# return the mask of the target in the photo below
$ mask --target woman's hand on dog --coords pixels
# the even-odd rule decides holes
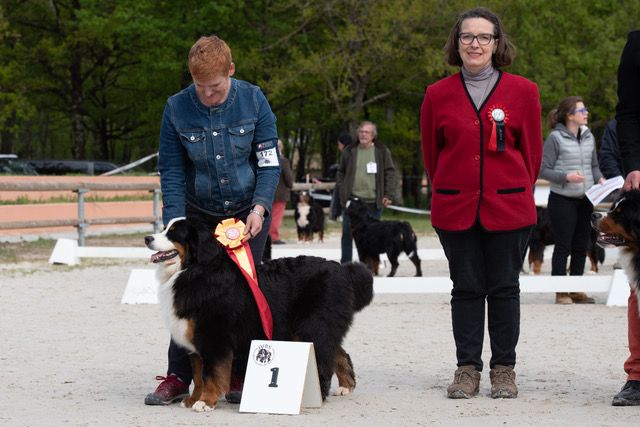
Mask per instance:
[[[242,241],[245,242],[256,236],[262,229],[264,218],[265,208],[260,205],[255,205],[254,207],[247,217],[245,226],[243,234],[244,236]],[[257,211],[258,213],[252,212]]]
[[[624,191],[628,191],[632,189],[639,189],[640,187],[640,170],[636,170],[629,172],[629,173],[626,177],[625,182],[623,188]]]

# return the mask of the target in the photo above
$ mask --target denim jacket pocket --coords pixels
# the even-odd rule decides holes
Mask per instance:
[[[201,159],[206,157],[206,135],[204,130],[198,130],[184,131],[179,132],[181,141],[187,152],[190,159],[194,160]]]
[[[255,123],[248,123],[240,126],[229,127],[228,130],[231,144],[235,157],[238,158],[247,157],[252,150],[252,146],[255,127]]]

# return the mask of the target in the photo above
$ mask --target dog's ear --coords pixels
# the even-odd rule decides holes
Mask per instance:
[[[211,263],[221,252],[220,246],[214,237],[213,231],[203,226],[196,225],[192,225],[189,227],[188,248],[188,262],[190,263],[203,265]]]

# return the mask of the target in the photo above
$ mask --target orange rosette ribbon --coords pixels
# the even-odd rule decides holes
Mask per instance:
[[[234,218],[224,220],[218,224],[215,230],[215,237],[226,249],[230,257],[239,268],[249,285],[257,305],[265,335],[271,341],[273,332],[273,323],[271,311],[267,301],[259,287],[253,257],[248,243],[242,241],[243,233],[245,225],[242,221]]]

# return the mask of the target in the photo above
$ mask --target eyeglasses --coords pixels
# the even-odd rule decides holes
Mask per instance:
[[[459,38],[460,42],[465,45],[471,45],[476,38],[479,45],[486,45],[490,44],[493,40],[497,38],[496,36],[492,34],[486,33],[475,35],[472,33],[460,33]]]
[[[574,114],[577,113],[587,114],[588,112],[587,108],[583,108],[585,107],[578,109],[574,110]]]

